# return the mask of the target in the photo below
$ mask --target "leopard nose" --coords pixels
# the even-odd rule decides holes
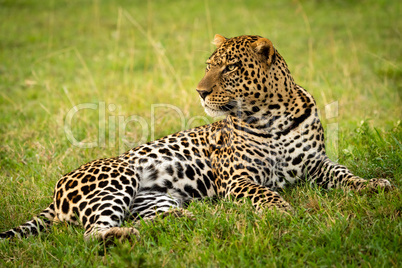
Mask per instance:
[[[206,97],[207,96],[212,93],[212,90],[202,90],[196,89],[199,94],[204,101]]]

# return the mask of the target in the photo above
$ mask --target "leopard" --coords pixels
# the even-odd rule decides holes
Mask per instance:
[[[54,223],[63,222],[83,226],[85,240],[128,239],[139,236],[138,227],[125,227],[124,222],[130,220],[136,221],[151,220],[160,215],[194,216],[186,208],[191,201],[209,198],[217,198],[235,200],[248,200],[257,212],[274,211],[289,215],[294,214],[294,209],[282,196],[281,191],[289,186],[301,183],[319,186],[325,189],[339,188],[360,192],[364,190],[372,191],[389,190],[393,187],[388,179],[374,178],[367,180],[354,175],[349,169],[329,159],[325,151],[324,133],[316,103],[311,94],[295,82],[284,59],[269,39],[255,35],[246,35],[228,38],[218,34],[214,38],[215,50],[207,60],[205,74],[196,87],[202,107],[209,116],[218,118],[216,122],[175,133],[136,147],[116,157],[95,160],[83,165],[61,177],[56,184],[51,204],[34,218],[19,226],[0,233],[0,239],[21,238],[47,231]]]

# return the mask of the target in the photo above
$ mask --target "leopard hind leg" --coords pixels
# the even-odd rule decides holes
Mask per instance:
[[[119,195],[116,193],[111,193],[108,195],[104,195],[103,198],[93,204],[92,208],[90,207],[84,213],[87,217],[82,220],[84,226],[86,230],[84,234],[85,240],[111,241],[115,238],[121,241],[125,240],[129,240],[134,237],[139,237],[139,232],[133,227],[121,227],[123,222],[129,214],[129,205],[124,201],[125,197],[124,195]]]
[[[182,200],[177,199],[166,193],[162,193],[157,191],[145,191],[137,194],[131,211],[133,220],[137,220],[142,219],[147,223],[152,222],[157,218],[163,218],[172,215],[176,217],[186,217],[191,220],[195,219],[193,214],[189,211],[183,208],[184,204]]]
[[[182,208],[183,205],[181,201],[172,197],[165,193],[161,193],[156,191],[145,191],[137,193],[129,211],[124,211],[120,206],[109,204],[110,205],[104,204],[98,207],[95,214],[91,215],[88,221],[84,225],[86,229],[84,236],[86,240],[93,239],[102,240],[108,243],[115,238],[121,241],[135,237],[139,238],[139,231],[134,227],[120,227],[129,214],[131,219],[137,220],[141,219],[147,223],[152,223],[158,216],[163,218],[172,215],[176,217],[186,217],[194,221],[194,217],[192,213]],[[116,196],[113,196],[115,204],[116,202]]]

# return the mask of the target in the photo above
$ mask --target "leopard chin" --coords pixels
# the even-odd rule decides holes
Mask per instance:
[[[216,110],[208,107],[206,106],[204,106],[204,109],[207,115],[208,115],[215,118],[215,117],[219,117],[228,115],[229,113],[229,111]]]

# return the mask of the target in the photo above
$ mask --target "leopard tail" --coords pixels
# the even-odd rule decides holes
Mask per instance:
[[[55,217],[54,203],[52,203],[38,215],[31,220],[17,227],[11,229],[7,231],[0,233],[0,239],[10,239],[16,237],[26,237],[32,235],[37,235],[41,232],[49,228],[52,224]]]

